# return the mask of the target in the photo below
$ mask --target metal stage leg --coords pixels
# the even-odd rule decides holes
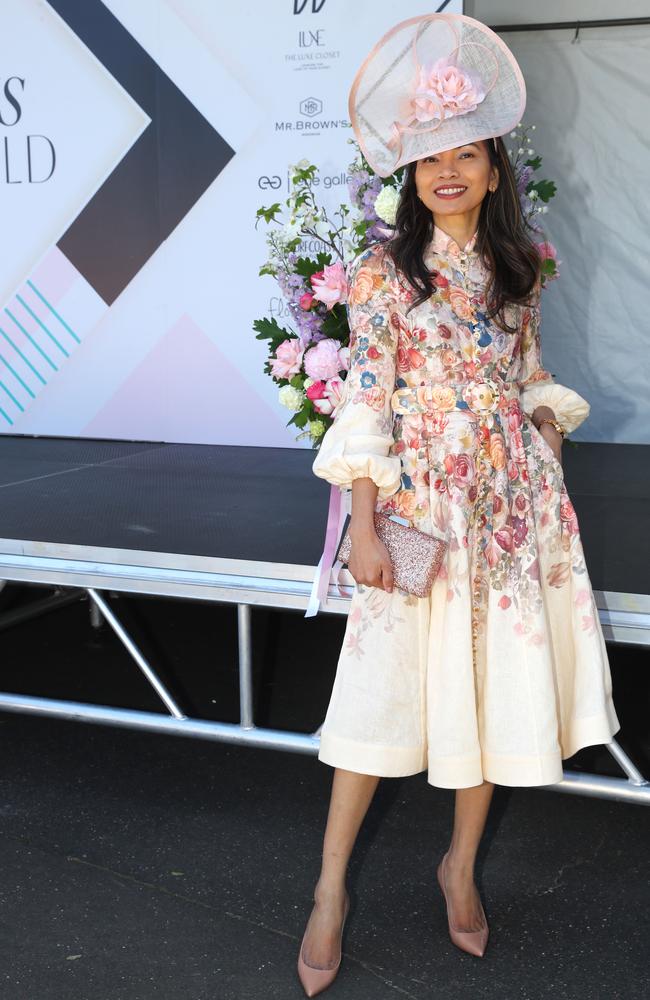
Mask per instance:
[[[97,604],[91,599],[89,601],[89,614],[91,627],[98,630],[101,626],[103,620],[101,612]]]
[[[254,728],[252,664],[251,606],[246,604],[238,604],[237,609],[238,631],[238,651],[239,673],[240,703],[240,724],[243,729],[249,730]]]
[[[91,588],[85,588],[91,600],[91,622],[95,628],[95,616],[101,614],[116,634],[171,714],[127,709],[0,692],[0,710],[111,725],[171,735],[181,735],[261,748],[317,755],[320,743],[319,736],[322,724],[311,734],[257,727],[254,722],[252,662],[251,604],[237,604],[240,701],[240,723],[234,724],[186,717],[114,613],[101,592]],[[645,778],[617,742],[613,741],[606,746],[623,771],[626,777],[608,777],[565,770],[562,781],[551,785],[536,786],[545,790],[603,798],[650,806],[650,781]],[[60,603],[67,603],[73,599],[71,595],[65,595],[65,600],[59,598]]]
[[[91,601],[111,627],[172,715],[159,713],[0,692],[0,710],[71,720],[111,725],[169,735],[180,735],[260,748],[311,754],[318,753],[319,739],[311,734],[262,728],[254,725],[252,668],[251,607],[245,604],[238,605],[240,697],[240,723],[236,724],[209,721],[185,716],[110,607],[101,592],[91,588],[85,588]]]
[[[180,720],[187,718],[135,644],[100,593],[92,588],[88,588],[87,592],[106,620],[132,657],[136,662],[144,675],[161,699],[173,717]]]
[[[62,590],[57,588],[51,596],[40,598],[16,609],[4,611],[0,615],[0,630],[25,622],[50,612],[77,602],[81,599],[82,594],[78,589]]]

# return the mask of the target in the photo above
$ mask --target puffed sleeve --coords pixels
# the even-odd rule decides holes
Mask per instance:
[[[541,319],[541,283],[538,282],[534,290],[531,305],[524,308],[523,313],[520,347],[520,363],[518,379],[521,391],[520,401],[522,409],[530,418],[538,405],[547,405],[554,411],[556,418],[569,433],[576,429],[587,417],[590,411],[590,403],[574,390],[555,381],[554,376],[542,366],[540,333]]]
[[[312,467],[314,474],[339,487],[349,489],[354,479],[368,476],[378,486],[378,498],[384,499],[394,493],[400,485],[401,465],[399,456],[388,454],[393,443],[391,397],[394,390],[399,323],[405,322],[398,305],[398,287],[394,262],[381,247],[370,247],[352,260],[347,269],[348,289],[347,311],[350,333],[350,366],[344,384],[342,397],[332,423],[324,435]]]

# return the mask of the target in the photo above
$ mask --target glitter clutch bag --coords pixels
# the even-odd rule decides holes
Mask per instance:
[[[403,520],[374,511],[374,524],[377,535],[385,545],[391,560],[394,584],[397,588],[418,597],[428,597],[449,545],[446,539],[430,535],[410,526]],[[336,556],[342,563],[347,563],[351,553],[352,543],[348,529],[350,515],[348,515]]]

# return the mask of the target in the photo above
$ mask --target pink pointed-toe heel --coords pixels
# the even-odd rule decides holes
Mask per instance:
[[[462,931],[454,928],[445,886],[445,865],[447,854],[445,854],[437,867],[437,877],[447,908],[448,927],[451,940],[458,948],[478,957],[483,957],[487,944],[489,933],[489,929],[483,908],[481,903],[481,910],[485,927],[478,931]]]
[[[303,947],[307,932],[307,926],[303,935],[299,953],[297,966],[298,974],[306,995],[312,997],[328,988],[337,976],[341,964],[343,932],[350,907],[350,899],[346,893],[345,910],[341,927],[339,956],[335,965],[330,969],[318,969],[307,964],[303,958]]]

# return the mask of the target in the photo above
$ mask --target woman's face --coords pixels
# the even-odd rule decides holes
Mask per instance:
[[[471,143],[422,158],[416,162],[415,181],[417,192],[425,205],[437,216],[461,215],[471,212],[479,206],[490,187],[495,188],[498,182],[498,169],[490,164],[486,139],[476,143]]]

